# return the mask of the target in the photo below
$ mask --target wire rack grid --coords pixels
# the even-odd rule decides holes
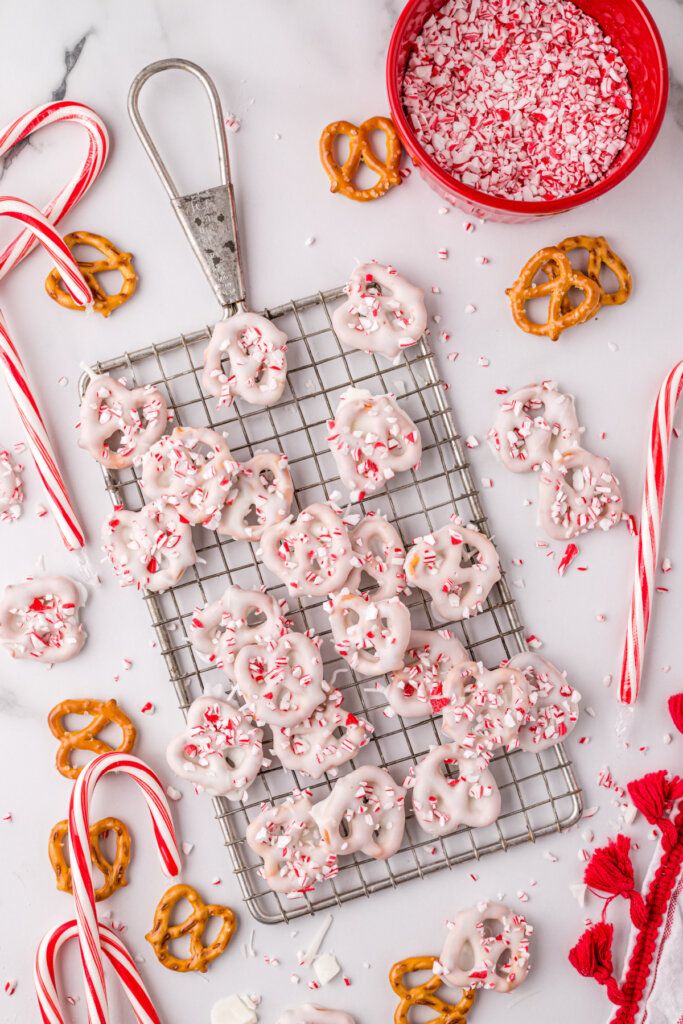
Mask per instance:
[[[155,384],[165,391],[178,425],[208,426],[225,433],[233,455],[242,462],[264,448],[286,453],[295,489],[294,505],[298,511],[317,500],[346,500],[326,441],[327,425],[343,392],[349,385],[393,393],[419,427],[424,445],[420,469],[394,477],[383,492],[357,504],[354,511],[383,513],[398,529],[405,544],[445,524],[454,510],[483,533],[491,535],[426,336],[405,351],[395,363],[341,345],[332,328],[330,308],[344,293],[337,288],[264,311],[288,336],[288,381],[284,395],[276,405],[262,409],[239,402],[216,409],[216,400],[205,395],[201,386],[202,357],[211,330],[207,328],[95,365],[95,372],[124,376],[132,385]],[[558,745],[540,754],[498,752],[491,766],[502,795],[502,814],[490,828],[465,828],[439,839],[426,836],[409,813],[400,852],[382,863],[358,854],[340,859],[338,876],[293,899],[270,891],[258,874],[260,862],[245,843],[246,826],[266,802],[281,801],[296,787],[313,791],[313,800],[323,799],[335,779],[329,775],[316,782],[283,769],[276,757],[251,786],[244,804],[214,797],[213,806],[248,908],[263,923],[283,922],[327,908],[568,828],[579,820],[582,808],[580,791],[564,747]],[[321,637],[326,679],[344,692],[344,706],[367,719],[374,727],[373,739],[342,772],[372,761],[385,767],[399,783],[440,738],[434,717],[410,721],[389,713],[383,693],[375,681],[357,677],[335,652],[323,600],[305,597],[295,600],[258,559],[256,545],[220,537],[211,531],[193,528],[199,562],[163,595],[143,594],[181,711],[208,687],[213,693],[225,676],[197,658],[187,639],[193,609],[219,597],[228,582],[250,588],[265,586],[277,599],[286,598],[294,630],[311,629]],[[407,598],[414,629],[451,628],[460,636],[473,658],[491,667],[525,648],[523,629],[504,575],[477,616],[453,626],[435,618],[426,596],[416,588]],[[136,469],[103,473],[112,502],[136,511],[145,503]],[[80,381],[81,394],[90,379],[86,373]]]

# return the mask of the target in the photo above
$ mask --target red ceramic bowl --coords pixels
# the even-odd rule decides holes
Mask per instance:
[[[445,0],[409,0],[398,20],[390,42],[387,60],[387,85],[393,121],[405,148],[427,182],[439,195],[460,208],[478,217],[502,222],[523,222],[538,217],[564,212],[584,204],[610,190],[634,170],[649,150],[661,126],[668,96],[668,68],[665,50],[659,31],[642,0],[574,0],[577,6],[595,19],[617,47],[628,69],[633,99],[633,109],[626,143],[605,176],[598,183],[570,197],[546,201],[518,202],[486,194],[461,183],[442,169],[424,152],[405,115],[401,99],[401,83],[411,47],[427,17],[442,6]]]

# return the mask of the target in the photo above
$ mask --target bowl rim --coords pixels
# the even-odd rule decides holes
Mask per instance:
[[[611,175],[609,169],[600,181],[578,193],[552,200],[517,201],[483,192],[462,183],[441,168],[422,148],[405,114],[400,93],[400,84],[403,79],[403,69],[399,69],[398,52],[403,42],[405,26],[415,6],[424,0],[407,0],[394,28],[388,47],[386,66],[386,83],[392,118],[403,145],[416,164],[426,169],[444,189],[453,191],[473,205],[507,213],[538,216],[564,212],[597,198],[613,188],[627,177],[647,155],[659,132],[665,115],[669,90],[669,77],[668,62],[662,37],[652,15],[642,0],[629,0],[640,16],[651,36],[657,56],[655,68],[659,75],[660,87],[659,109],[642,138],[638,149]]]

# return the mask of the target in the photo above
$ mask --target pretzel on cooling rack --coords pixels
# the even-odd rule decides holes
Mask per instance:
[[[205,972],[208,965],[225,951],[236,930],[236,917],[231,908],[219,905],[206,905],[196,891],[188,885],[176,884],[166,891],[155,911],[153,928],[146,936],[161,964],[171,970],[182,972],[196,971]],[[187,935],[191,938],[189,956],[183,960],[172,954],[168,947],[170,942]],[[175,905],[183,899],[187,899],[191,907],[191,912],[181,924],[171,925],[170,921]],[[203,945],[202,937],[208,921],[214,917],[222,921],[219,933],[214,941],[208,945]]]
[[[367,595],[372,602],[395,597],[405,589],[405,573],[404,569],[405,551],[399,534],[395,527],[383,516],[370,511],[350,532],[350,536],[355,564],[346,582],[346,587],[353,592],[360,593],[364,574],[370,577],[377,585],[376,589],[367,591]]]
[[[447,744],[433,749],[418,764],[414,772],[414,784],[411,790],[413,809],[418,824],[428,835],[439,836],[450,834],[463,824],[475,828],[490,825],[498,818],[501,808],[501,799],[499,789],[491,772],[487,769],[482,770],[475,779],[468,779],[461,775],[456,778],[445,776],[442,771],[442,765],[459,765],[460,750],[457,744]]]
[[[401,845],[405,826],[405,789],[396,783],[388,771],[374,765],[366,765],[338,779],[328,797],[313,806],[312,813],[328,848],[335,854],[347,854],[360,851],[371,857],[384,860],[394,855]]]
[[[332,318],[334,330],[342,343],[370,353],[376,352],[393,359],[405,348],[416,344],[425,330],[427,321],[423,290],[411,284],[392,267],[372,261],[355,267],[344,289],[348,300],[335,310]]]
[[[403,666],[405,651],[409,641],[411,622],[409,609],[396,596],[381,600],[371,600],[368,595],[352,593],[346,587],[339,593],[333,594],[325,606],[328,613],[337,652],[349,663],[356,673],[363,676],[375,676],[399,669]]]
[[[322,704],[318,705],[303,722],[282,728],[273,728],[273,748],[284,767],[316,779],[353,759],[361,748],[369,742],[373,729],[370,723],[348,711],[342,706],[343,696],[339,690],[333,690]]]
[[[105,702],[92,699],[65,699],[52,708],[48,716],[48,724],[52,734],[60,741],[56,757],[56,768],[65,778],[76,779],[84,766],[73,766],[70,761],[70,756],[73,750],[87,750],[96,756],[113,750],[124,753],[130,753],[133,749],[137,734],[136,728],[114,699]],[[110,723],[116,724],[120,729],[122,736],[119,746],[113,749],[107,742],[98,738],[99,733]],[[62,720],[69,715],[90,715],[92,720],[80,729],[67,731]]]
[[[236,395],[252,405],[268,406],[278,401],[285,389],[287,368],[286,355],[287,336],[275,326],[272,321],[261,315],[245,311],[217,323],[212,332],[210,341],[205,351],[202,384],[209,393],[219,399],[219,406],[223,403],[230,405]],[[228,361],[228,373],[223,368],[223,359]]]
[[[119,818],[107,817],[96,822],[90,826],[90,852],[93,865],[97,867],[103,876],[103,882],[95,891],[95,898],[97,902],[105,900],[121,887],[127,885],[126,872],[131,857],[131,841],[129,832],[125,824]],[[51,831],[48,847],[49,858],[56,876],[58,890],[69,893],[73,893],[70,867],[67,865],[64,854],[64,842],[68,834],[68,820],[62,820]],[[109,864],[102,851],[100,842],[111,831],[116,837],[116,848],[114,860]]]
[[[340,588],[344,585],[353,566],[350,536],[340,511],[330,504],[316,502],[302,510],[295,521],[291,517],[265,529],[261,538],[261,552],[264,563],[288,588],[292,594],[324,597]]]
[[[394,186],[401,184],[402,180],[399,170],[401,157],[401,144],[392,120],[386,117],[374,116],[364,121],[358,126],[344,120],[331,123],[322,132],[319,144],[320,159],[330,180],[330,191],[339,193],[357,201],[369,201],[380,197]],[[378,181],[370,188],[360,189],[352,183],[362,159],[367,167],[378,175]],[[384,131],[386,138],[386,160],[382,161],[373,150],[370,141],[370,134],[376,130]],[[334,149],[335,141],[340,134],[349,138],[349,153],[344,163],[340,166],[335,158]]]
[[[163,434],[168,421],[168,409],[166,401],[158,388],[152,385],[131,389],[122,382],[104,374],[93,376],[83,395],[80,410],[80,433],[78,444],[99,463],[107,468],[117,470],[129,467],[139,460]],[[117,446],[112,447],[109,442],[118,436]]]
[[[429,956],[407,958],[394,964],[390,971],[389,978],[392,989],[401,998],[393,1016],[395,1024],[411,1024],[410,1019],[411,1010],[416,1006],[424,1006],[435,1012],[435,1016],[430,1018],[427,1024],[466,1024],[467,1015],[474,1003],[476,994],[475,990],[470,987],[464,989],[461,999],[455,1004],[449,1003],[436,994],[444,983],[442,977],[434,972],[434,964],[438,963],[437,958]],[[405,983],[404,976],[423,971],[431,972],[431,976],[421,984],[409,988]]]
[[[323,663],[317,642],[304,634],[289,631],[271,645],[249,644],[242,647],[235,660],[234,679],[248,709],[258,722],[281,727],[297,724],[307,718],[326,697],[326,684],[323,679]]]
[[[292,796],[277,805],[262,805],[261,812],[247,825],[246,836],[247,845],[264,861],[259,873],[271,890],[281,893],[310,892],[319,881],[333,877],[337,874],[337,856],[324,841],[317,823],[312,814],[312,804],[308,797],[295,790]]]
[[[293,496],[293,486],[286,456],[280,453],[262,451],[255,454],[248,462],[239,464],[226,495],[220,522],[217,532],[221,535],[226,535],[238,540],[258,541],[267,527],[280,522],[289,515]]]
[[[404,655],[404,666],[391,674],[386,694],[389,705],[404,718],[423,718],[431,714],[437,714],[446,702],[443,695],[443,683],[450,670],[456,665],[468,659],[468,655],[462,643],[449,630],[435,631],[412,630],[410,634],[408,645]]]
[[[586,322],[600,309],[601,285],[585,274],[573,268],[566,254],[557,247],[552,246],[541,249],[529,259],[522,269],[516,282],[506,292],[510,299],[512,314],[515,321],[522,330],[533,335],[545,336],[556,342],[564,330]],[[542,324],[530,320],[526,310],[526,303],[532,299],[549,296],[548,318]],[[563,312],[563,304],[572,288],[580,290],[585,295],[580,303]],[[540,270],[548,274],[548,279],[538,284],[532,283]]]
[[[284,618],[283,609],[274,597],[259,590],[249,590],[236,585],[229,585],[220,598],[194,610],[190,626],[189,638],[193,648],[201,658],[218,667],[234,682],[234,671],[235,659],[243,647],[252,644],[269,646],[280,640],[291,624]]]
[[[526,751],[539,752],[563,740],[574,728],[578,720],[581,694],[569,684],[564,673],[560,672],[553,664],[534,652],[526,651],[516,655],[508,661],[508,666],[523,672],[529,685],[529,710],[519,731],[519,747]]]
[[[101,253],[104,259],[89,261],[76,260],[94,298],[93,309],[105,317],[129,299],[135,291],[138,278],[132,264],[133,257],[131,253],[123,252],[103,236],[84,231],[78,231],[64,235],[64,241],[71,251],[77,245],[89,246]],[[65,308],[82,311],[85,307],[79,306],[64,287],[59,270],[55,268],[51,272],[45,282],[46,291],[51,298]],[[102,288],[96,275],[111,270],[118,270],[124,279],[120,292],[111,295]]]
[[[159,594],[179,581],[186,569],[196,563],[197,555],[193,544],[191,527],[172,506],[160,502],[148,504],[136,512],[119,507],[105,519],[101,529],[102,547],[122,587],[133,586]]]

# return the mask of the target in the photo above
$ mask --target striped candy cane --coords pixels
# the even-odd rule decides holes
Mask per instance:
[[[674,412],[683,387],[683,360],[671,370],[661,387],[654,409],[648,452],[643,499],[639,531],[634,583],[628,619],[618,700],[625,704],[633,706],[638,696],[643,659],[649,624],[655,583],[664,495]]]
[[[43,126],[61,122],[78,124],[86,131],[88,138],[88,148],[80,168],[72,178],[44,208],[43,214],[51,224],[57,224],[62,218],[85,194],[101,171],[107,158],[109,143],[106,127],[97,114],[85,105],[62,101],[42,105],[27,112],[0,131],[0,158],[5,156],[15,145]],[[0,255],[0,279],[4,276],[35,247],[37,240],[30,231],[25,230],[10,243]]]
[[[29,382],[27,373],[17,349],[9,335],[4,318],[0,310],[0,362],[11,393],[25,429],[29,447],[46,492],[47,499],[67,548],[71,550],[83,547],[84,536],[56,460],[45,424]],[[23,224],[34,240],[41,243],[59,269],[66,287],[77,303],[84,306],[92,301],[92,294],[67,246],[42,213],[26,201],[12,197],[0,197],[0,216],[13,218]]]
[[[77,920],[70,920],[53,929],[43,938],[36,953],[34,974],[37,997],[43,1024],[65,1024],[59,1001],[56,983],[56,965],[57,957],[63,945],[78,935]],[[99,938],[103,952],[116,972],[139,1024],[162,1024],[133,960],[119,937],[105,925],[99,923]]]
[[[100,939],[94,893],[89,838],[90,805],[97,782],[109,772],[122,772],[135,781],[141,789],[151,815],[155,835],[164,872],[171,877],[180,873],[180,858],[169,808],[161,783],[152,770],[140,759],[133,755],[113,752],[98,756],[80,774],[72,791],[69,810],[69,846],[72,881],[89,1019],[92,1024],[109,1024],[109,1018]]]

